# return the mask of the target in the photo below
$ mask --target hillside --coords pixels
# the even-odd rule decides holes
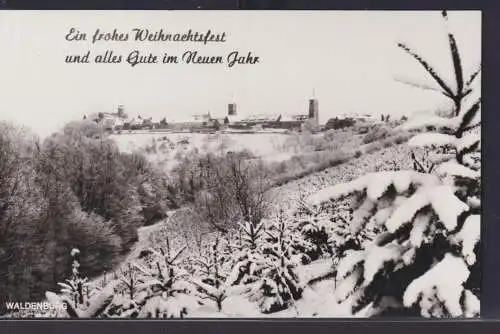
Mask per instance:
[[[133,137],[121,142],[121,149],[130,152],[144,152],[152,164],[160,146],[178,157],[192,145],[191,163],[183,158],[181,169],[160,168],[166,174],[177,173],[191,183],[200,181],[201,188],[190,188],[202,195],[176,209],[168,210],[166,218],[137,230],[138,239],[131,247],[125,258],[115,269],[88,282],[80,277],[76,259],[73,265],[73,277],[63,284],[62,297],[49,292],[46,298],[54,303],[68,293],[74,296],[83,295],[72,287],[81,284],[89,291],[87,305],[80,305],[80,316],[91,315],[94,309],[105,313],[105,317],[197,317],[364,317],[377,314],[380,304],[364,303],[361,296],[352,292],[357,287],[358,273],[345,269],[358,263],[349,254],[366,254],[357,249],[364,247],[372,248],[384,234],[377,222],[386,208],[384,203],[373,219],[367,217],[375,212],[371,198],[382,191],[390,193],[407,185],[410,174],[421,179],[431,177],[413,170],[433,161],[428,150],[411,147],[405,142],[411,134],[397,131],[380,136],[376,127],[377,135],[360,136],[351,130],[319,134],[282,137],[282,144],[258,150],[261,145],[244,147],[250,155],[227,154],[243,147],[234,144],[236,140],[219,136],[180,138],[174,145],[172,137],[162,137],[149,145],[151,137],[134,143]],[[229,220],[225,230],[220,230],[201,213],[206,208],[211,216],[214,209],[227,210],[226,203],[214,202],[219,190],[233,195],[219,197],[218,201],[232,201],[231,196],[259,200],[251,183],[263,175],[275,178],[274,186],[265,188],[262,194],[269,203],[270,210],[255,223],[241,215],[236,220]],[[357,193],[365,203],[340,199],[312,208],[306,199],[326,188],[339,187],[349,192],[348,183],[357,183],[378,172],[381,178],[368,184],[378,189]],[[367,272],[384,270],[385,256],[395,257],[393,249],[363,263]],[[283,150],[298,154],[277,164],[270,157]],[[277,168],[289,168],[298,164],[301,170],[281,177]],[[394,189],[384,183],[390,174],[399,177]],[[253,164],[259,153],[265,164]],[[475,311],[475,299],[471,299],[469,308]],[[342,139],[325,146],[332,137]],[[237,211],[245,202],[235,202]],[[233,144],[221,147],[221,141],[227,144],[231,139]],[[397,304],[384,304],[382,309]],[[263,174],[271,167],[272,174]],[[259,174],[245,174],[248,170]],[[236,186],[236,193],[228,187]],[[220,149],[222,154],[213,156]]]
[[[183,156],[194,152],[198,153],[240,151],[246,150],[254,155],[267,159],[274,159],[276,154],[284,151],[284,146],[289,136],[285,134],[264,133],[258,134],[210,134],[188,133],[132,133],[128,134],[113,135],[110,137],[117,142],[118,146],[122,152],[140,152],[145,154],[151,161],[160,165],[164,171],[168,172],[176,165],[179,159]]]
[[[349,181],[366,173],[374,170],[394,170],[395,166],[402,169],[411,168],[410,150],[406,145],[402,144],[366,154],[334,167],[328,168],[318,173],[314,173],[269,190],[270,196],[273,201],[274,207],[284,209],[288,213],[293,213],[298,207],[301,199],[331,185]],[[178,211],[171,211],[169,219],[154,225],[154,233],[149,226],[140,228],[148,231],[147,238],[141,238],[145,243],[142,247],[161,247],[167,235],[172,243],[186,244],[192,252],[198,251],[201,236],[206,241],[210,232],[209,226],[200,226],[189,220],[189,207]]]
[[[412,161],[410,158],[411,149],[405,144],[400,144],[369,153],[363,155],[357,158],[354,157],[348,161],[337,166],[331,167],[319,172],[311,174],[272,189],[273,197],[278,205],[287,207],[290,211],[296,209],[300,199],[308,196],[328,186],[350,181],[368,172],[412,168]]]
[[[317,191],[327,186],[349,181],[373,169],[380,170],[391,170],[395,168],[411,168],[410,151],[406,145],[398,145],[366,154],[334,167],[328,168],[321,172],[312,174],[270,190],[276,208],[285,209],[285,214],[289,216],[298,209],[300,199]],[[143,227],[138,230],[139,239],[127,257],[120,266],[125,271],[130,263],[141,263],[140,256],[143,251],[152,248],[156,249],[169,247],[173,249],[187,248],[180,259],[185,262],[191,257],[199,256],[206,245],[214,241],[217,234],[212,232],[210,227],[191,220],[189,207],[175,211],[171,211],[168,218],[151,226]],[[297,303],[296,308],[287,310],[273,315],[279,317],[298,316],[302,317],[317,316],[350,316],[345,305],[337,308],[332,307],[338,303],[332,303],[335,289],[332,289],[332,281],[318,281],[306,290],[304,298]],[[321,260],[299,268],[299,275],[307,280],[320,276],[331,269],[331,264],[330,260]],[[228,305],[233,305],[231,314],[225,314],[201,309],[190,314],[193,316],[214,316],[218,317],[231,316],[248,316],[248,309],[245,309],[245,314],[238,312],[232,302],[228,300]],[[98,286],[102,284],[103,276],[92,280]],[[328,304],[328,309],[324,312],[325,304]],[[236,303],[243,302],[236,297]],[[255,311],[255,315],[262,316],[259,312]],[[113,275],[108,273],[108,279]]]
[[[318,162],[325,159],[321,155],[330,155],[334,152],[349,151],[357,147],[361,142],[363,136],[349,129],[344,131],[339,130],[316,134],[302,133],[265,133],[243,134],[233,133],[213,134],[191,133],[136,133],[116,134],[110,136],[117,144],[121,152],[127,153],[138,152],[142,153],[152,162],[159,165],[166,173],[170,172],[182,158],[189,155],[206,153],[225,154],[229,152],[247,152],[253,156],[275,164],[302,157],[311,162]]]

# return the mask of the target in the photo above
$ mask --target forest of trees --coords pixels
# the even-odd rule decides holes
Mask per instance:
[[[82,252],[80,268],[90,275],[95,275],[112,268],[137,238],[137,228],[143,225],[164,217],[168,205],[165,179],[160,173],[156,172],[142,156],[120,153],[114,142],[101,136],[100,130],[95,123],[88,121],[68,123],[63,130],[41,141],[28,131],[4,123],[0,123],[0,245],[0,305],[4,306],[6,301],[19,300],[34,301],[43,298],[45,291],[56,288],[57,283],[70,274],[70,250],[77,246]]]
[[[30,132],[5,123],[1,123],[0,145],[0,268],[2,268],[0,284],[0,304],[5,306],[5,301],[42,300],[46,290],[57,290],[57,283],[71,275],[71,251],[74,247],[80,251],[79,270],[92,277],[114,270],[138,239],[137,229],[165,218],[169,209],[194,206],[190,219],[207,224],[209,229],[226,232],[243,219],[257,223],[267,214],[269,202],[266,193],[270,186],[263,164],[258,160],[252,161],[248,153],[212,154],[196,154],[185,157],[169,175],[155,167],[140,153],[128,154],[120,153],[115,142],[103,133],[96,123],[85,120],[69,123],[60,131],[41,141]]]
[[[180,163],[175,167],[170,176],[170,198],[178,205],[189,205],[193,204],[196,208],[196,216],[192,218],[207,223],[213,228],[221,232],[226,232],[242,220],[257,223],[267,216],[270,200],[267,193],[271,186],[270,174],[265,164],[259,159],[253,159],[249,153],[243,152],[235,152],[227,154],[218,154],[212,153],[191,155],[184,157]]]

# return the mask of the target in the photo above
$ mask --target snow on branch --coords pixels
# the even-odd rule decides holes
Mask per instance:
[[[424,134],[419,134],[410,139],[408,143],[409,147],[435,147],[450,146],[454,146],[456,141],[456,137],[452,135],[443,134],[439,133],[422,133]]]
[[[436,294],[437,298],[444,304],[447,310],[451,315],[456,317],[461,316],[463,312],[460,300],[464,289],[462,285],[467,279],[469,275],[469,271],[464,261],[460,258],[447,253],[441,261],[424,274],[411,282],[404,293],[403,300],[405,306],[410,307],[414,304],[420,301],[423,313],[429,312],[424,304],[426,300]]]
[[[399,229],[403,225],[410,222],[419,210],[430,204],[430,200],[426,191],[424,190],[420,190],[404,201],[401,205],[396,208],[390,218],[385,223],[387,230],[392,233]]]
[[[342,183],[329,187],[325,188],[314,194],[310,196],[305,200],[308,205],[314,206],[349,195],[355,192],[364,190],[368,182],[374,173],[369,173],[350,182],[346,183]]]
[[[412,229],[410,232],[410,243],[415,247],[420,247],[424,239],[424,234],[429,224],[429,219],[428,214],[417,214],[417,216],[415,217]]]
[[[357,192],[366,191],[369,199],[376,201],[385,194],[392,184],[399,194],[406,192],[411,184],[428,187],[435,186],[440,184],[439,178],[435,175],[412,171],[387,171],[383,172],[369,173],[361,177],[350,182],[338,184],[324,189],[310,196],[306,199],[307,205],[316,206],[329,201],[339,199]]]
[[[344,278],[351,273],[357,264],[363,261],[365,255],[363,251],[349,250],[346,253],[346,255],[339,264],[337,268],[337,275],[335,279],[340,280]]]
[[[455,196],[453,187],[446,185],[435,187],[427,192],[433,207],[436,213],[439,217],[441,221],[450,232],[455,229],[457,225],[457,219],[461,214],[469,209],[468,205],[463,202],[457,197]]]
[[[469,209],[467,205],[454,195],[454,188],[446,185],[425,188],[418,191],[402,203],[393,213],[390,218],[386,221],[385,225],[389,232],[394,232],[407,223],[411,222],[417,213],[426,206],[430,204],[438,216],[440,220],[447,229],[451,231],[456,227],[458,216]]]
[[[455,161],[449,161],[442,164],[437,168],[436,172],[441,175],[445,176],[446,175],[467,178],[472,179],[476,179],[480,177],[480,172],[469,168]]]
[[[382,268],[384,264],[390,261],[398,259],[402,254],[405,248],[399,245],[394,244],[390,244],[382,247],[375,246],[368,251],[365,258],[364,263],[364,269],[363,273],[364,277],[364,285],[367,285],[371,283],[377,273]]]
[[[394,180],[394,175],[391,173],[384,173],[382,172],[376,177],[371,178],[367,187],[367,197],[371,200],[375,202],[385,194],[389,187],[393,184]]]
[[[480,215],[471,215],[466,219],[462,229],[456,234],[454,239],[455,243],[462,243],[462,253],[468,265],[473,265],[476,261],[476,257],[474,251],[475,246],[479,242],[480,238],[480,232],[481,228],[480,219]]]
[[[467,150],[477,145],[481,142],[480,132],[479,131],[477,132],[473,132],[463,136],[463,137],[458,139],[455,144],[455,146],[458,152],[463,152],[461,151]]]

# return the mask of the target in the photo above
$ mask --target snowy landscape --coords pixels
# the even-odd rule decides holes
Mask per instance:
[[[406,317],[459,318],[479,317],[481,292],[481,135],[480,65],[472,74],[463,70],[460,45],[450,26],[446,33],[451,73],[439,75],[425,55],[402,42],[393,46],[417,64],[427,82],[413,85],[420,89],[439,91],[449,102],[450,107],[410,116],[351,121],[331,128],[305,128],[301,131],[240,133],[176,133],[153,131],[106,132],[96,122],[87,119],[70,122],[63,129],[41,141],[27,130],[0,122],[0,269],[0,314],[8,318],[324,318]],[[65,307],[29,311],[18,305],[9,310],[2,305],[21,300],[40,301]],[[443,11],[441,19],[446,23],[453,18]]]

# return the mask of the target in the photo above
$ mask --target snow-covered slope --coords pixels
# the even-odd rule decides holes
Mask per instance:
[[[384,148],[379,151],[363,155],[358,158],[354,158],[343,164],[326,169],[321,172],[311,174],[297,180],[292,181],[272,190],[276,204],[290,211],[296,209],[300,199],[308,196],[326,187],[337,184],[349,181],[366,173],[375,171],[392,170],[396,167],[400,169],[412,169],[412,162],[410,158],[410,149],[404,144],[386,148]]]

